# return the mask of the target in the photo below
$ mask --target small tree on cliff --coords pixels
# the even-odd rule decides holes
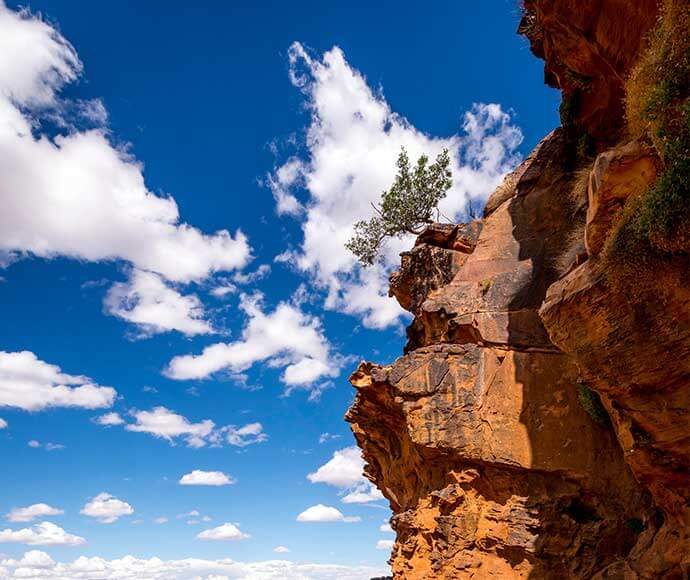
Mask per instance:
[[[432,216],[439,203],[445,196],[452,183],[448,152],[445,148],[437,157],[435,162],[428,166],[428,156],[422,155],[412,170],[406,151],[402,148],[397,161],[398,172],[390,189],[382,193],[380,205],[372,204],[376,214],[368,221],[358,221],[354,227],[354,234],[346,246],[359,260],[364,267],[374,264],[383,242],[387,237],[399,237],[406,233],[418,235],[426,225],[432,222]]]

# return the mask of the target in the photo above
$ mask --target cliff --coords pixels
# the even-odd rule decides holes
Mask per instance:
[[[363,362],[350,378],[357,396],[346,416],[366,461],[365,474],[386,496],[394,513],[391,524],[397,535],[391,558],[394,578],[688,578],[690,561],[690,269],[682,222],[660,239],[655,232],[633,247],[633,260],[619,248],[622,233],[655,196],[677,162],[651,135],[630,131],[631,78],[637,78],[652,45],[666,42],[658,32],[660,15],[670,21],[678,2],[669,0],[662,6],[652,0],[526,0],[520,31],[528,37],[534,53],[545,60],[545,82],[563,89],[562,127],[550,133],[489,198],[482,219],[469,224],[430,226],[402,257],[400,270],[391,277],[391,294],[414,315],[404,356],[387,366]],[[687,106],[687,87],[667,108]],[[686,188],[670,190],[684,203],[689,202]]]

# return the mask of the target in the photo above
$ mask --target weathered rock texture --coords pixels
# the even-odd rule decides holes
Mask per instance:
[[[365,472],[390,502],[397,539],[390,558],[395,578],[619,578],[624,579],[688,578],[690,563],[690,276],[687,259],[669,264],[633,296],[608,283],[601,254],[607,237],[625,203],[654,182],[659,163],[649,146],[621,137],[620,78],[635,62],[643,35],[655,21],[655,2],[526,0],[527,21],[522,24],[536,52],[546,59],[546,79],[568,90],[568,69],[589,77],[600,92],[579,109],[578,122],[593,136],[599,155],[572,171],[573,141],[567,130],[554,130],[490,197],[482,220],[467,225],[430,227],[402,257],[401,269],[391,277],[391,294],[414,315],[404,356],[386,367],[363,362],[350,378],[357,395],[347,416],[366,462]],[[589,407],[603,403],[602,420]]]
[[[529,39],[533,53],[545,61],[545,82],[550,86],[562,89],[565,99],[575,98],[574,122],[601,143],[615,143],[623,123],[623,87],[626,76],[638,59],[640,51],[644,48],[647,34],[655,24],[659,0],[524,0],[524,17],[518,30]]]

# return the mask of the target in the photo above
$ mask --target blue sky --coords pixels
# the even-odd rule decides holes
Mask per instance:
[[[451,149],[455,182],[442,206],[446,215],[460,220],[469,201],[479,206],[504,174],[557,124],[557,94],[542,85],[542,67],[515,32],[519,18],[517,2],[500,0],[478,3],[299,2],[285,3],[79,2],[47,0],[0,6],[0,47],[6,63],[0,70],[0,315],[0,443],[6,467],[0,479],[0,578],[13,578],[25,551],[41,550],[30,557],[45,577],[56,577],[56,561],[69,563],[82,556],[114,560],[130,555],[148,562],[132,578],[153,574],[149,558],[162,559],[160,578],[185,578],[214,573],[234,577],[366,578],[386,569],[388,532],[379,529],[389,515],[385,502],[358,476],[361,463],[343,416],[354,394],[346,378],[360,359],[388,362],[403,352],[405,316],[386,294],[385,277],[411,239],[392,241],[377,268],[362,272],[343,246],[354,221],[368,217],[369,207],[391,180],[401,144],[414,156]],[[185,557],[205,561],[175,574],[162,568]],[[227,485],[180,485],[181,477],[189,479]],[[242,564],[217,564],[227,557]]]

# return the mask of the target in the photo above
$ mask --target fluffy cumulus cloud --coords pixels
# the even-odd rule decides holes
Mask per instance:
[[[59,545],[70,546],[77,546],[85,543],[85,539],[79,536],[71,534],[55,524],[48,522],[42,522],[29,528],[14,530],[8,529],[0,530],[0,543],[18,543],[30,545],[48,545],[55,546]],[[0,580],[2,577],[2,570],[0,567]]]
[[[273,549],[273,552],[276,553],[289,553],[290,551],[287,547],[280,545]]]
[[[378,550],[391,550],[394,544],[394,540],[382,539],[377,541],[376,548]]]
[[[238,341],[227,343],[218,343],[208,346],[198,355],[177,356],[170,361],[166,373],[171,378],[179,380],[201,379],[223,370],[236,374],[247,370],[255,363],[263,361],[271,366],[284,368],[281,379],[285,383],[287,391],[297,388],[311,388],[316,380],[338,376],[343,359],[333,352],[328,341],[324,335],[320,320],[302,311],[299,305],[288,302],[280,302],[272,312],[265,312],[260,294],[244,295],[240,298],[240,307],[246,315],[248,320]]]
[[[180,485],[191,486],[224,486],[233,484],[236,481],[231,477],[224,473],[219,471],[213,471],[193,470],[192,472],[185,474],[180,478],[179,483]]]
[[[61,88],[77,79],[83,69],[75,49],[50,25],[25,11],[15,13],[0,2],[0,52],[6,64],[0,67],[0,171],[3,175],[0,191],[3,207],[0,213],[0,252],[7,256],[33,255],[48,258],[63,256],[87,261],[124,260],[138,269],[157,273],[174,282],[200,280],[217,271],[230,270],[244,266],[251,254],[245,236],[239,231],[233,235],[225,229],[209,235],[181,221],[177,205],[173,197],[157,196],[146,187],[140,163],[123,148],[114,145],[102,124],[107,117],[101,103],[81,105],[82,120],[97,124],[96,128],[82,129],[73,126],[55,136],[42,133],[36,118],[62,119],[64,111],[76,108],[60,96]]]
[[[102,408],[111,406],[116,396],[116,391],[110,387],[99,386],[87,377],[71,375],[62,372],[59,367],[40,360],[35,354],[29,351],[13,352],[0,351],[0,406],[16,407],[28,411],[38,411],[50,407],[78,407],[90,409]]]
[[[315,472],[308,474],[307,478],[313,483],[322,483],[337,487],[342,490],[342,503],[367,503],[378,500],[385,499],[380,491],[364,478],[363,473],[364,463],[359,447],[352,446],[335,452],[330,460],[318,468]]]
[[[360,316],[366,326],[380,328],[396,323],[402,312],[395,301],[387,297],[387,273],[399,263],[399,252],[410,247],[413,242],[409,237],[390,241],[384,249],[381,264],[365,270],[360,269],[344,245],[351,236],[353,223],[371,216],[371,206],[391,183],[395,173],[395,162],[402,146],[414,162],[423,153],[433,158],[445,147],[452,157],[453,186],[440,205],[441,214],[452,220],[465,217],[468,204],[480,205],[502,178],[518,161],[517,149],[522,139],[521,131],[511,123],[510,116],[496,104],[476,104],[461,120],[461,133],[445,138],[434,138],[421,132],[392,110],[382,95],[372,91],[363,75],[348,64],[342,51],[337,46],[318,59],[309,54],[298,42],[289,49],[290,79],[303,93],[312,115],[306,141],[307,155],[291,157],[271,174],[267,181],[276,199],[278,213],[295,216],[302,224],[303,240],[300,249],[287,255],[296,268],[310,275],[316,283],[327,291],[326,307]]]
[[[233,425],[217,426],[210,418],[196,422],[191,421],[186,417],[162,406],[158,406],[147,411],[134,409],[130,411],[129,415],[133,421],[128,422],[120,414],[113,412],[104,414],[93,419],[95,423],[108,427],[121,425],[128,431],[144,433],[163,439],[174,445],[178,439],[183,439],[188,447],[199,448],[207,446],[219,447],[225,444],[242,447],[263,442],[268,440],[268,436],[263,430],[262,424],[258,422],[250,423],[240,427]]]
[[[100,523],[109,524],[115,522],[121,517],[133,514],[134,510],[130,504],[113,496],[113,495],[103,491],[86,503],[80,512],[82,514],[97,519]]]
[[[353,486],[361,481],[364,464],[359,448],[352,446],[334,452],[331,459],[315,471],[307,476],[312,483],[324,483],[343,488],[347,488]]]
[[[110,412],[99,416],[93,419],[94,422],[100,425],[105,426],[116,426],[121,425],[125,423],[124,419],[118,413],[114,412]]]
[[[1,418],[0,419],[0,429],[5,429],[9,426],[8,425],[7,421]]]
[[[0,559],[0,580],[10,580],[32,578],[64,580],[142,580],[197,580],[246,579],[266,580],[270,579],[293,580],[355,580],[388,575],[390,570],[382,567],[333,565],[302,562],[297,563],[284,560],[272,560],[260,562],[240,562],[229,559],[207,560],[190,558],[178,560],[163,560],[159,558],[141,559],[130,556],[110,561],[100,557],[80,557],[69,563],[57,562],[44,552],[32,549],[19,559]]]
[[[108,313],[136,325],[140,329],[142,337],[169,331],[177,331],[189,336],[213,333],[214,329],[208,320],[202,303],[195,294],[183,295],[164,281],[162,277],[154,273],[133,269],[127,282],[116,283],[110,288],[104,299],[104,307]]]
[[[45,503],[38,503],[25,507],[13,508],[6,516],[6,520],[13,522],[28,522],[36,519],[64,514],[63,510],[55,508]]]
[[[263,442],[268,439],[268,435],[263,432],[263,427],[261,423],[255,422],[243,426],[238,428],[234,426],[225,427],[222,431],[228,443],[235,446],[242,447]]]
[[[209,419],[196,423],[190,422],[187,418],[159,405],[150,411],[132,411],[135,423],[126,424],[125,429],[129,431],[147,433],[156,437],[165,439],[172,443],[178,437],[184,437],[190,447],[201,447],[206,445],[206,438],[214,431],[215,423]]]
[[[342,522],[351,523],[358,522],[362,519],[357,516],[345,516],[337,508],[321,504],[317,504],[306,509],[297,516],[296,521],[301,522],[307,522],[311,523],[318,522]]]
[[[202,531],[197,536],[198,539],[208,541],[228,541],[248,539],[250,536],[242,532],[237,525],[230,523],[225,523],[220,526]]]

